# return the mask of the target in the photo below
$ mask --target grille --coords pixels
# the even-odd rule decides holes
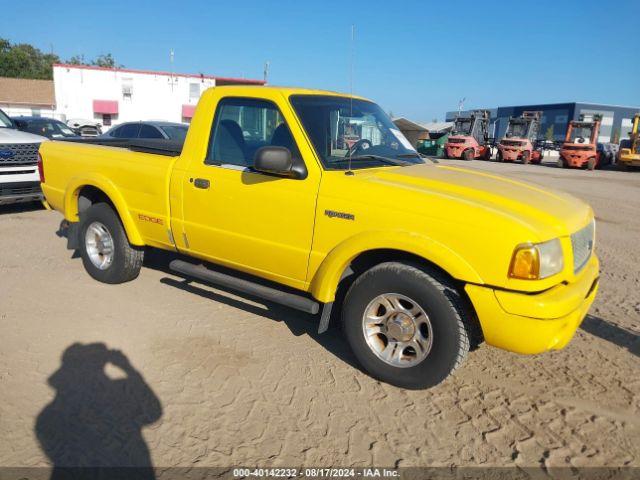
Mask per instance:
[[[573,255],[573,259],[574,273],[576,273],[583,268],[591,256],[593,250],[595,239],[595,222],[593,221],[585,227],[571,235],[571,240]]]
[[[31,165],[37,165],[37,158],[39,143],[33,143],[31,144],[0,144],[0,166]]]

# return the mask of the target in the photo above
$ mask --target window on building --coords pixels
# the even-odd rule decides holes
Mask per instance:
[[[251,99],[229,98],[220,102],[216,116],[216,120],[212,131],[208,155],[205,163],[212,164],[236,165],[246,167],[252,167],[255,152],[261,147],[270,145],[287,147],[295,158],[300,156],[290,131],[277,107],[273,104],[266,101]]]
[[[112,122],[111,114],[103,114],[103,122],[102,122],[104,126],[111,126]]]
[[[189,86],[189,99],[192,100],[198,100],[200,96],[200,83],[190,83]]]
[[[133,80],[130,78],[124,78],[122,84],[122,92],[123,100],[127,101],[126,100],[130,101],[132,100],[133,88]]]

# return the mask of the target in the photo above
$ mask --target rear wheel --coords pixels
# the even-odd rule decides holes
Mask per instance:
[[[595,157],[592,157],[588,159],[587,164],[587,169],[589,170],[593,170],[596,168],[597,162]]]
[[[447,149],[445,148],[443,152],[442,158],[443,157],[444,159],[448,159],[449,157]]]
[[[142,265],[144,250],[129,243],[127,236],[118,216],[107,203],[98,203],[90,207],[81,214],[80,231],[80,251],[84,267],[91,277],[103,283],[114,284],[122,283],[135,279],[138,275]]]
[[[568,168],[568,166],[564,159],[561,157],[559,157],[557,161],[557,166],[560,168]]]
[[[503,162],[504,160],[503,156],[502,151],[498,150],[498,152],[496,156],[496,160],[499,162]]]
[[[375,266],[361,275],[352,285],[346,295],[342,313],[343,325],[347,339],[355,355],[366,371],[374,377],[397,386],[414,389],[431,387],[441,382],[462,363],[469,349],[470,330],[467,326],[470,317],[456,289],[437,272],[402,263],[390,262]]]
[[[463,159],[468,161],[474,159],[475,155],[474,149],[468,149],[464,151],[462,157]]]
[[[491,160],[492,155],[492,151],[490,147],[486,147],[484,155],[484,160]]]
[[[531,160],[531,155],[529,151],[524,151],[522,155],[522,163],[525,164],[529,164]]]

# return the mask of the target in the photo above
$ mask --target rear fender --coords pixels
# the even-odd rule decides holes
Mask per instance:
[[[345,270],[357,256],[368,251],[383,249],[389,249],[409,253],[422,258],[438,266],[454,278],[466,282],[483,283],[482,279],[474,269],[459,255],[444,245],[425,236],[405,232],[385,231],[366,231],[358,234],[344,241],[333,249],[324,260],[316,272],[311,282],[310,291],[313,297],[320,301],[325,303],[334,301],[337,288]]]
[[[64,212],[65,219],[71,222],[79,222],[78,201],[79,193],[84,186],[92,186],[100,190],[109,198],[121,220],[130,243],[139,246],[144,246],[144,241],[135,224],[124,199],[118,190],[108,178],[95,174],[72,178],[65,189]]]

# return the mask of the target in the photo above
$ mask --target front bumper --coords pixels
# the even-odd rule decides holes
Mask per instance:
[[[535,354],[550,350],[561,349],[567,345],[587,313],[595,297],[598,287],[599,263],[597,258],[594,254],[575,282],[568,284],[563,283],[541,293],[531,294],[500,290],[468,283],[465,288],[478,316],[486,343],[505,350],[523,354]]]
[[[22,182],[0,183],[0,205],[6,205],[16,203],[22,203],[27,202],[40,201],[44,199],[40,186],[40,182],[35,182]]]

